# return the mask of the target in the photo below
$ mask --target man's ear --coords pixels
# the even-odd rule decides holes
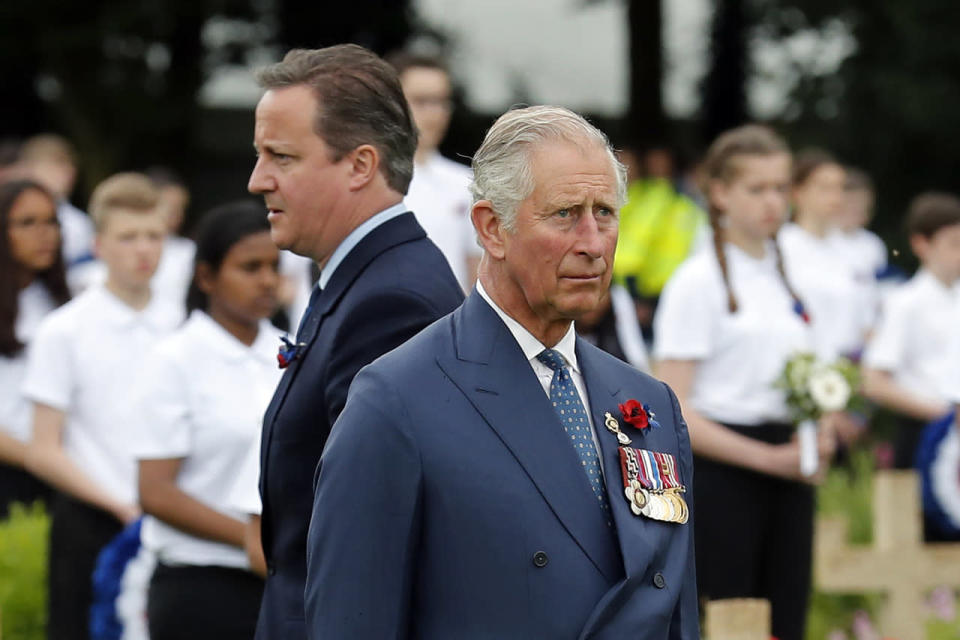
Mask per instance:
[[[471,219],[479,240],[488,255],[497,260],[502,260],[505,254],[505,248],[504,237],[507,232],[503,227],[489,200],[480,200],[473,205],[471,212]]]
[[[377,177],[379,172],[380,158],[379,152],[373,145],[363,144],[352,150],[347,156],[349,176],[348,181],[349,190],[355,191],[363,188]]]

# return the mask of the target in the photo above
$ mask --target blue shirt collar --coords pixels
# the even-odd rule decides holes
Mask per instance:
[[[338,266],[356,245],[374,229],[392,219],[408,211],[403,201],[386,209],[374,215],[353,230],[340,244],[331,255],[328,261],[319,274],[318,285],[321,289],[326,287]]]

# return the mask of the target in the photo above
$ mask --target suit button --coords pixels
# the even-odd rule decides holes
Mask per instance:
[[[666,587],[666,582],[664,577],[661,572],[657,572],[653,577],[653,582],[654,586],[658,589],[662,589]]]
[[[275,565],[270,564],[272,565],[268,565],[267,569],[267,573],[270,577],[276,575],[276,569]]]
[[[535,567],[540,568],[545,567],[548,563],[549,559],[546,553],[542,551],[537,551],[533,556],[533,563]]]

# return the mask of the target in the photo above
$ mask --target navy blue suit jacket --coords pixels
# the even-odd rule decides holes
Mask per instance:
[[[307,618],[309,636],[315,640],[405,638],[432,639],[516,638],[691,639],[699,637],[691,521],[682,525],[655,521],[633,515],[624,496],[616,438],[603,427],[605,411],[619,418],[618,404],[632,398],[651,405],[663,427],[642,432],[620,421],[633,446],[676,455],[683,483],[692,486],[692,460],[688,434],[675,397],[668,387],[579,339],[576,347],[598,436],[614,527],[608,527],[577,456],[548,399],[514,337],[486,301],[474,292],[461,308],[359,373],[321,459],[308,541]]]
[[[343,259],[304,322],[298,341],[305,343],[301,356],[288,367],[265,414],[262,441],[260,490],[263,502],[262,538],[268,571],[256,638],[294,640],[306,637],[303,603],[306,539],[313,495],[312,486],[315,469],[333,422],[344,407],[349,386],[359,369],[413,336],[430,323],[457,308],[464,296],[443,255],[427,237],[411,213],[405,213],[375,228]]]

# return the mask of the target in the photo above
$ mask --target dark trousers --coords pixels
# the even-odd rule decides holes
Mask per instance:
[[[89,613],[92,602],[92,574],[98,554],[105,545],[123,529],[122,524],[110,514],[60,493],[55,493],[52,502],[52,516],[50,536],[49,574],[49,611],[47,636],[49,640],[86,640],[89,636]]]
[[[253,639],[263,591],[263,580],[247,570],[210,566],[168,566],[161,563],[157,565],[150,583],[147,609],[150,640],[183,640],[196,638]]]
[[[927,422],[904,416],[899,416],[896,425],[896,431],[893,439],[894,457],[894,469],[914,469],[916,453],[923,430]]]
[[[9,514],[9,507],[14,502],[19,502],[28,506],[36,500],[48,501],[50,493],[48,486],[22,468],[0,463],[0,520],[5,519]]]
[[[810,591],[814,505],[814,489],[809,486],[696,457],[694,461],[695,547],[699,597],[710,600],[740,597],[765,598],[772,603],[772,634],[780,640],[803,640]],[[793,434],[793,427],[781,425],[743,427],[727,426],[744,435],[775,444],[787,442]]]

